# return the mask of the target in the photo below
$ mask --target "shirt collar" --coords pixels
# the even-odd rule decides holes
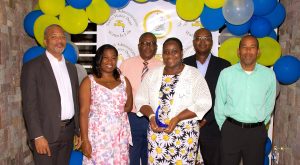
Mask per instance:
[[[53,56],[50,52],[46,50],[45,55],[46,53],[46,55],[49,60],[49,61],[54,62],[65,62],[64,56],[62,54],[62,60],[61,61],[57,61],[59,60]]]
[[[155,59],[155,54],[151,59],[147,61],[148,63],[148,64],[153,62]],[[139,56],[139,58],[142,62],[146,61],[140,57],[142,56]]]
[[[259,65],[260,64],[256,63],[253,71],[251,72],[254,72],[258,70],[259,69]],[[238,66],[238,69],[244,72],[244,69],[242,67],[240,61],[237,66]]]
[[[209,62],[211,57],[211,52],[207,57],[204,63],[203,64],[197,60],[197,62],[201,65],[208,65]]]

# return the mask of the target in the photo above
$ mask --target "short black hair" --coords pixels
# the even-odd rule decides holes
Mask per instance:
[[[164,43],[163,42],[163,47],[165,47],[166,43],[170,42],[171,41],[175,41],[178,45],[181,51],[183,50],[183,46],[181,41],[177,38],[176,37],[172,37],[167,39],[166,39]]]
[[[157,40],[156,36],[152,33],[150,32],[146,32],[142,34],[139,38],[139,43],[143,37],[144,38],[146,35],[150,35],[156,40]]]
[[[101,64],[103,59],[103,55],[105,51],[110,49],[114,51],[116,54],[118,58],[118,53],[117,49],[113,46],[109,44],[105,44],[103,45],[97,49],[95,57],[93,58],[92,65],[92,72],[97,78],[101,78],[102,75],[100,67]],[[116,67],[113,72],[113,75],[116,80],[119,79],[120,75],[120,70]]]
[[[66,32],[64,30],[60,25],[56,24],[52,24],[48,26],[47,26],[44,31],[44,38],[46,36],[49,29],[53,27],[57,27],[61,29],[62,29],[63,32]]]
[[[239,48],[240,48],[242,41],[246,38],[251,38],[255,39],[257,46],[258,49],[259,47],[259,42],[257,38],[255,36],[251,35],[246,35],[242,37],[239,43]]]
[[[195,37],[196,33],[200,31],[204,31],[208,32],[210,37],[212,37],[212,35],[211,31],[205,28],[201,28],[199,29],[194,32],[194,36],[193,36],[195,40]]]

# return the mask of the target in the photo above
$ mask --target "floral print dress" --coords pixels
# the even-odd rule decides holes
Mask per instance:
[[[148,163],[156,165],[167,165],[171,164],[178,165],[194,165],[196,157],[197,151],[197,147],[199,135],[199,129],[197,120],[191,120],[187,121],[183,121],[179,122],[172,133],[168,134],[163,132],[161,133],[157,133],[153,132],[150,127],[148,134],[148,139],[149,143],[148,146],[149,152],[149,156]],[[159,94],[160,106],[161,107],[158,111],[158,119],[163,123],[168,124],[171,119],[169,116],[169,112],[172,110],[170,106],[174,103],[173,97],[176,91],[175,90],[176,85],[179,79],[178,79],[180,75],[163,75],[163,78]]]
[[[97,83],[92,75],[88,75],[91,81],[91,101],[89,117],[88,128],[88,135],[92,148],[92,152],[91,159],[83,158],[83,165],[129,165],[129,144],[132,144],[131,138],[130,127],[127,115],[124,111],[124,107],[127,100],[126,87],[126,82],[124,76],[121,75],[121,84],[116,87],[112,89],[107,88]]]

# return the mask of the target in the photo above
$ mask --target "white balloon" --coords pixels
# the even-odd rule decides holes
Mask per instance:
[[[247,22],[252,17],[254,10],[254,5],[252,0],[226,0],[226,1],[222,9],[223,14],[226,21],[232,24],[236,25],[240,25]]]

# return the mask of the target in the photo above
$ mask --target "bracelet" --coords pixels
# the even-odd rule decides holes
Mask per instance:
[[[45,136],[41,136],[34,138],[34,140],[36,140],[44,137]]]
[[[149,115],[148,119],[149,118],[150,121],[152,117],[155,117],[155,114],[150,114],[152,115]]]

